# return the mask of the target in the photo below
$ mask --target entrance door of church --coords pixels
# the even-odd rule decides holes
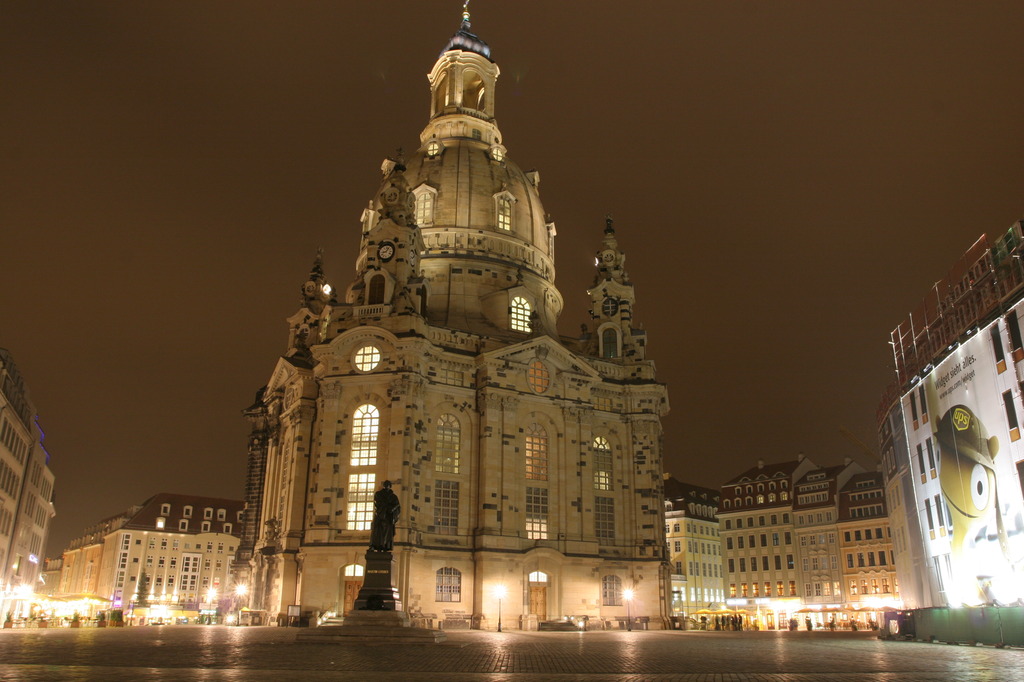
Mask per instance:
[[[547,619],[546,594],[547,586],[537,586],[531,585],[530,590],[530,613],[537,616],[538,621],[543,621]]]
[[[362,581],[346,580],[344,582],[344,605],[342,615],[347,615],[354,607],[354,603],[357,598],[362,585]]]

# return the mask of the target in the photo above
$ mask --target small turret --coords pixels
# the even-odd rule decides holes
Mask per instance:
[[[608,359],[644,360],[645,331],[632,328],[632,313],[635,300],[634,288],[625,269],[625,255],[619,248],[613,221],[609,214],[606,219],[601,248],[597,252],[595,260],[596,271],[593,285],[588,292],[591,297],[591,316],[596,322],[596,333],[589,337],[589,352]]]

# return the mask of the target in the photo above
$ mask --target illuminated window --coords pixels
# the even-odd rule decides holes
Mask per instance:
[[[440,143],[433,139],[427,146],[426,152],[429,157],[435,157],[439,155],[441,151],[441,147]]]
[[[374,465],[376,461],[379,424],[379,411],[372,405],[367,404],[359,406],[356,410],[353,422],[353,428],[351,450],[351,464],[357,466]]]
[[[156,527],[157,529],[161,529],[165,528],[165,518],[163,517],[158,517],[156,520]]]
[[[618,336],[615,328],[606,328],[602,333],[602,347],[601,351],[602,357],[609,358],[615,358],[619,356],[618,345]]]
[[[375,346],[369,344],[358,349],[354,356],[354,363],[357,369],[361,371],[367,372],[371,371],[377,367],[381,361],[382,357],[382,352]]]
[[[350,474],[348,488],[347,529],[361,531],[370,530],[373,511],[373,500],[375,480],[375,474]]]
[[[364,570],[363,566],[356,564],[350,564],[345,566],[343,570],[343,574],[347,577],[362,577],[364,574]]]
[[[436,573],[436,586],[435,599],[439,602],[461,602],[461,572],[454,568],[448,567],[440,568]]]
[[[512,226],[512,202],[510,198],[504,196],[497,198],[497,225],[499,229],[506,231],[510,231]]]
[[[525,449],[526,453],[525,470],[527,479],[538,480],[547,480],[548,472],[548,437],[544,428],[538,424],[533,423],[525,430],[526,445]]]
[[[530,365],[527,372],[528,383],[533,391],[537,393],[544,393],[548,388],[550,384],[550,373],[544,364],[538,360],[533,360]]]
[[[528,487],[526,491],[526,530],[528,539],[546,539],[548,535],[548,489]]]
[[[442,534],[456,534],[458,526],[458,512],[459,482],[436,480],[434,490],[434,524],[436,532]]]
[[[501,162],[504,158],[504,150],[500,146],[496,146],[491,148],[491,158],[495,161]]]
[[[593,440],[593,456],[594,486],[596,490],[612,490],[612,455],[609,443],[604,437],[598,436]]]
[[[531,332],[531,307],[529,303],[525,298],[519,297],[514,297],[511,303],[510,314],[511,328],[516,331],[527,332]]]
[[[606,606],[621,606],[622,584],[620,577],[612,575],[607,575],[602,578],[602,603]]]
[[[417,225],[428,225],[433,223],[434,209],[434,194],[429,191],[423,191],[418,194],[416,201],[416,206],[415,217]]]
[[[439,417],[436,430],[437,434],[435,468],[437,472],[459,474],[460,447],[461,443],[461,431],[459,421],[451,414],[444,414]]]
[[[548,577],[545,573],[538,571],[534,571],[529,574],[528,579],[529,583],[548,583]]]

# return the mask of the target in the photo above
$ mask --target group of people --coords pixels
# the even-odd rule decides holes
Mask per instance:
[[[707,630],[726,631],[732,630],[735,631],[743,630],[744,622],[743,615],[733,614],[731,615],[719,615],[710,620],[705,616],[701,616],[701,629]]]

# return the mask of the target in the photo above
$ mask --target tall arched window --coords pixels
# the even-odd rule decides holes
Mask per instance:
[[[378,274],[371,277],[368,288],[367,297],[367,304],[370,305],[383,303],[385,294],[385,276]]]
[[[417,195],[415,217],[417,225],[428,225],[433,223],[434,209],[434,196],[432,192],[428,191],[423,191]]]
[[[461,572],[455,568],[447,567],[439,569],[436,573],[436,601],[441,602],[461,602]]]
[[[548,480],[548,437],[544,428],[537,423],[533,423],[526,430],[526,478],[536,480]]]
[[[351,451],[351,464],[356,466],[375,465],[376,461],[379,429],[379,411],[375,406],[368,404],[357,407],[353,420]]]
[[[459,466],[461,439],[461,431],[459,422],[454,415],[445,413],[438,418],[436,430],[436,450],[435,469],[439,472],[455,474],[459,473]]]
[[[463,106],[483,111],[486,103],[486,89],[483,80],[477,72],[467,69],[463,75]]]
[[[612,490],[612,455],[610,445],[606,438],[599,436],[593,440],[593,456],[594,488],[598,490]]]
[[[530,319],[531,315],[531,307],[529,302],[523,297],[514,297],[511,303],[510,314],[510,325],[513,330],[523,332],[531,332],[531,327]]]
[[[434,104],[435,114],[442,112],[449,102],[449,81],[446,74],[442,74],[435,89],[435,95]]]
[[[618,576],[610,575],[602,577],[602,603],[606,606],[620,606],[622,595],[622,581]]]
[[[502,196],[497,199],[496,209],[497,213],[497,227],[502,230],[507,231],[511,231],[512,225],[512,200],[506,196]]]
[[[618,344],[618,336],[615,328],[606,328],[602,333],[602,356],[606,358],[614,358],[619,357]]]

